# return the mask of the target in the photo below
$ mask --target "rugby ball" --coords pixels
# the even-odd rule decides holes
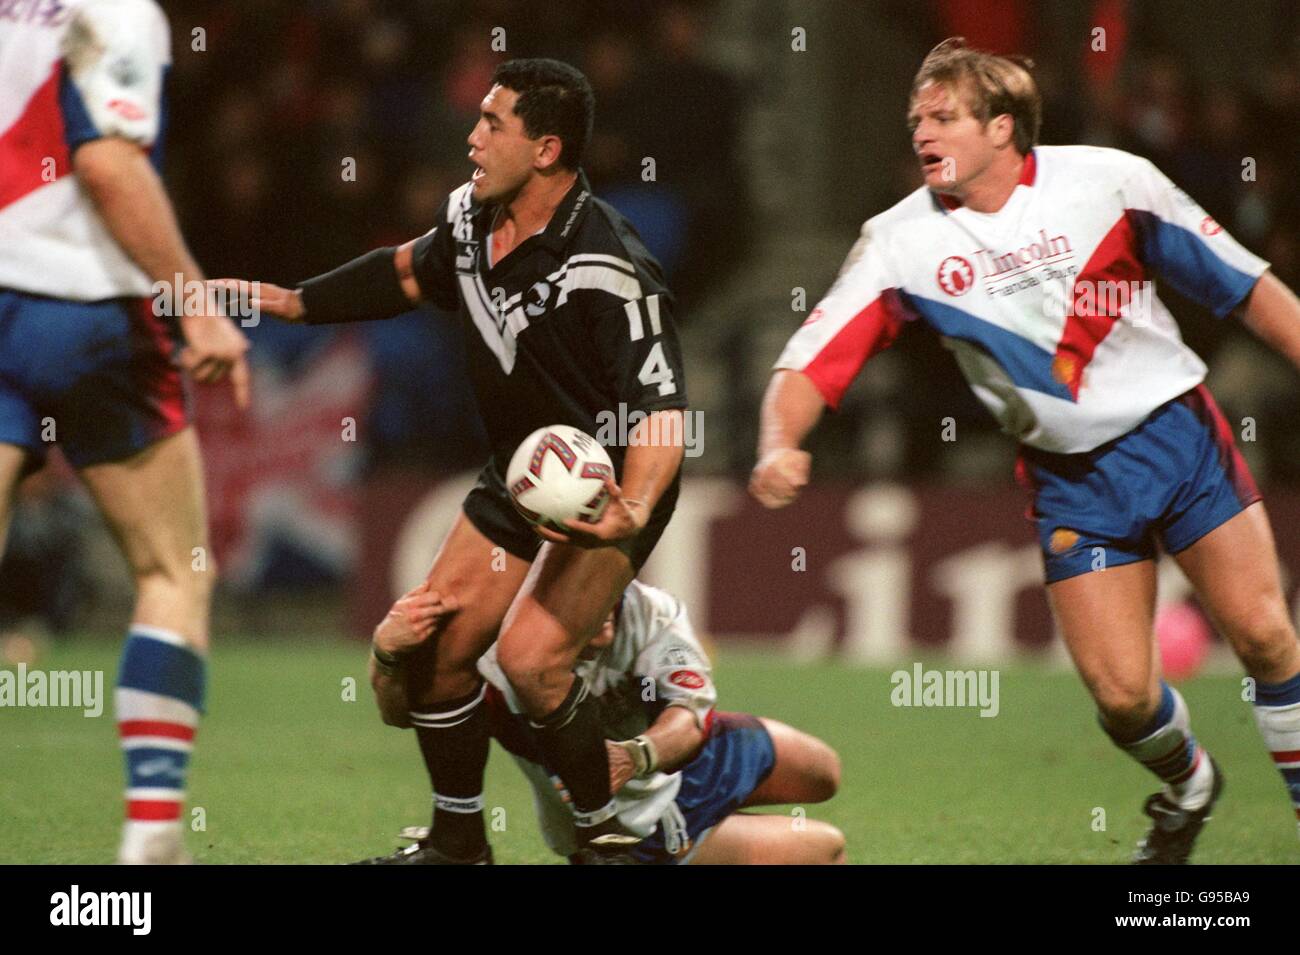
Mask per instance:
[[[608,500],[604,478],[614,479],[614,469],[609,455],[595,438],[572,426],[554,425],[536,430],[521,443],[511,458],[506,474],[506,485],[515,508],[530,522],[566,532],[565,521],[574,520],[585,523],[594,523],[600,519]]]

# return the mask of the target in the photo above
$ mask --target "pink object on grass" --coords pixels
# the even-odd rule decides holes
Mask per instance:
[[[1212,631],[1203,614],[1189,603],[1177,603],[1165,607],[1157,613],[1155,628],[1165,677],[1174,681],[1180,681],[1195,676],[1205,661],[1210,648]]]

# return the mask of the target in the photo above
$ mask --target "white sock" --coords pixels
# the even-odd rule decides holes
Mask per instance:
[[[1256,688],[1255,713],[1258,726],[1267,748],[1286,785],[1296,817],[1300,821],[1300,674],[1284,682],[1276,684],[1259,683]]]
[[[1166,790],[1170,799],[1182,808],[1189,811],[1195,811],[1204,807],[1210,798],[1213,785],[1213,770],[1207,753],[1201,748],[1198,754],[1198,762],[1191,777],[1181,783],[1167,785]]]
[[[122,839],[118,854],[118,864],[176,864],[190,861],[184,850],[182,829],[179,821],[127,820],[124,825]]]

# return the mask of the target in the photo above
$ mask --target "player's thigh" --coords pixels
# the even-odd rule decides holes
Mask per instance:
[[[12,505],[16,489],[27,461],[28,453],[24,449],[12,444],[0,443],[0,556],[4,551],[5,540],[12,511]]]
[[[1202,603],[1253,677],[1268,682],[1282,682],[1300,671],[1300,651],[1283,596],[1277,555],[1269,521],[1263,503],[1255,502],[1174,556],[1195,589]]]
[[[774,805],[824,801],[833,797],[840,785],[840,760],[834,749],[820,739],[775,720],[763,717],[759,719],[772,739],[775,758],[772,773],[744,802],[745,806]]]
[[[636,572],[625,553],[613,547],[587,548],[548,542],[540,551],[504,621],[498,652],[499,662],[533,715],[542,715],[561,703],[570,683],[569,673],[583,646],[597,632]]]
[[[738,813],[727,817],[713,829],[691,858],[692,865],[811,865],[844,863],[844,835],[835,827],[823,821],[772,815]]]
[[[528,573],[529,563],[505,550],[482,533],[461,511],[443,542],[426,577],[432,590],[456,598],[459,608],[447,621],[434,639],[412,658],[408,671],[408,691],[413,701],[443,699],[471,691],[477,682],[475,663],[496,638],[506,613]]]
[[[1156,573],[1154,561],[1144,560],[1077,575],[1048,584],[1047,591],[1052,610],[1069,652],[1083,680],[1106,719],[1117,728],[1148,720],[1159,700],[1159,671],[1155,661],[1154,614],[1156,591]]]
[[[201,454],[193,427],[187,427],[122,460],[86,466],[78,472],[108,523],[137,579],[149,575],[164,575],[182,587],[203,576],[191,571],[193,566],[213,567],[208,548],[206,510]]]

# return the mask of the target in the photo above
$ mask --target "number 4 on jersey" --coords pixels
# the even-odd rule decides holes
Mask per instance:
[[[673,371],[665,357],[661,341],[655,341],[638,374],[638,381],[645,386],[657,386],[659,396],[673,395],[676,391]],[[637,341],[643,338],[645,333],[641,312],[641,303],[630,301],[625,306],[629,319],[631,341]],[[658,336],[661,332],[661,323],[659,315],[659,294],[648,296],[644,301],[644,308],[649,318],[652,336]]]
[[[637,375],[640,383],[646,386],[657,385],[659,396],[673,395],[676,391],[673,372],[669,366],[663,353],[662,343],[656,341]]]

